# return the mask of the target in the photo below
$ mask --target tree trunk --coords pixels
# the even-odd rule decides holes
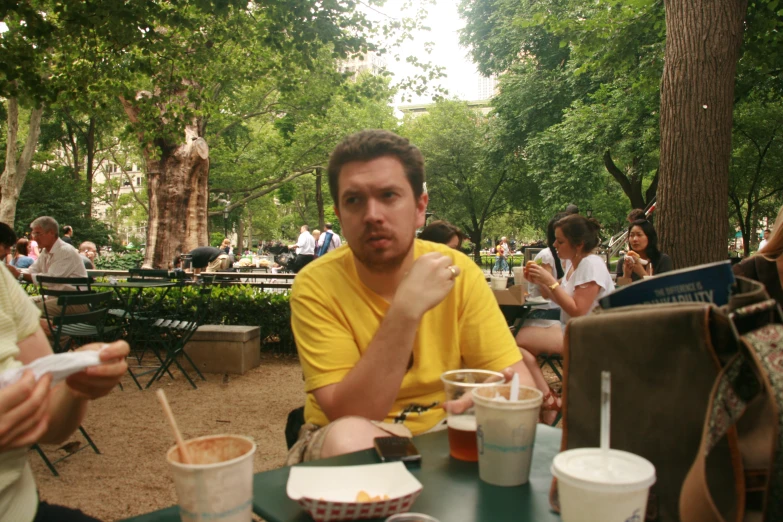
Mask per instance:
[[[90,117],[88,130],[86,138],[86,149],[85,184],[86,196],[85,200],[87,204],[86,209],[86,216],[88,219],[92,217],[92,209],[93,205],[92,196],[93,177],[94,173],[95,147],[95,131],[96,121],[95,117]]]
[[[144,265],[155,268],[164,268],[176,256],[208,243],[207,228],[207,199],[209,164],[207,142],[197,135],[195,126],[187,126],[185,134],[185,143],[177,146],[164,144],[157,159],[146,148],[144,153],[148,183],[148,207],[149,211],[146,249]]]
[[[325,216],[323,195],[322,188],[322,169],[318,168],[316,171],[316,192],[315,196],[318,214],[318,222],[319,230],[324,231],[325,227]]]
[[[243,244],[244,242],[244,231],[243,220],[240,212],[240,216],[237,222],[237,240],[235,248],[235,255],[240,256],[244,250]]]
[[[726,259],[728,230],[728,178],[731,148],[732,114],[736,64],[742,39],[747,0],[669,0],[665,2],[667,35],[664,68],[661,87],[661,121],[660,176],[658,194],[658,232],[661,238],[661,250],[672,257],[675,267],[679,268]]]
[[[4,222],[13,228],[15,219],[16,208],[20,193],[31,165],[33,155],[35,151],[40,133],[40,126],[43,106],[33,109],[31,113],[28,134],[21,156],[17,159],[18,146],[17,148],[19,109],[17,98],[9,98],[8,102],[7,115],[7,136],[5,166],[3,172],[0,176],[0,222]]]

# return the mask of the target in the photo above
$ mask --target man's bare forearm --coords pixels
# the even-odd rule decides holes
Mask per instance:
[[[383,420],[393,406],[409,363],[416,334],[421,318],[414,313],[410,313],[402,306],[392,304],[389,309],[373,339],[357,364],[341,382],[315,395],[330,421],[348,415],[355,415],[374,420]]]

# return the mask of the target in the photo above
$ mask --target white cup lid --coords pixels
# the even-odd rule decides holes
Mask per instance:
[[[648,488],[656,482],[655,468],[652,463],[640,456],[620,450],[609,450],[608,455],[604,455],[600,448],[581,448],[562,452],[553,458],[552,473],[557,479],[582,488],[600,491],[631,491]]]

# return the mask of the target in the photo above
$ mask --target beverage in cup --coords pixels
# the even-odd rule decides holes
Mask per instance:
[[[514,279],[514,284],[519,285],[526,284],[526,281],[524,277],[524,267],[514,267],[512,268]]]
[[[475,405],[477,425],[477,443],[480,480],[490,484],[500,486],[518,486],[528,482],[539,413],[543,398],[542,392],[537,389],[519,385],[519,393],[516,400],[510,400],[511,384],[496,384],[492,386],[475,389],[472,393]]]
[[[599,448],[582,448],[564,451],[555,457],[551,468],[553,476],[558,479],[558,492],[562,522],[611,522],[644,521],[649,490],[656,480],[655,469],[652,463],[642,457],[623,451],[611,449],[604,451]]]
[[[503,382],[503,374],[494,371],[465,369],[449,371],[442,374],[441,379],[444,384],[446,400],[451,402],[446,408],[450,455],[456,459],[474,462],[478,460],[476,441],[476,417],[470,392],[475,389],[492,385]]]
[[[219,520],[223,522],[247,522],[252,518],[253,480],[253,456],[257,446],[250,438],[234,435],[215,435],[191,439],[185,442],[193,462],[189,464],[182,463],[178,449],[176,445],[167,452],[167,460],[172,471],[180,509],[181,521],[186,522],[200,522],[210,520]]]
[[[424,514],[414,513],[401,513],[393,515],[385,520],[385,522],[439,522],[438,520],[430,516]]]
[[[505,276],[499,276],[491,275],[491,288],[494,290],[504,290],[507,286],[507,282],[508,278]]]

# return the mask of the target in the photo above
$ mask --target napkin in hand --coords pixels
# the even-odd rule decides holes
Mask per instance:
[[[79,352],[69,352],[54,354],[39,358],[24,366],[10,369],[0,373],[0,390],[15,383],[21,378],[26,371],[32,371],[36,381],[49,372],[52,376],[52,387],[71,375],[82,371],[89,367],[101,365],[100,351],[81,351]]]

